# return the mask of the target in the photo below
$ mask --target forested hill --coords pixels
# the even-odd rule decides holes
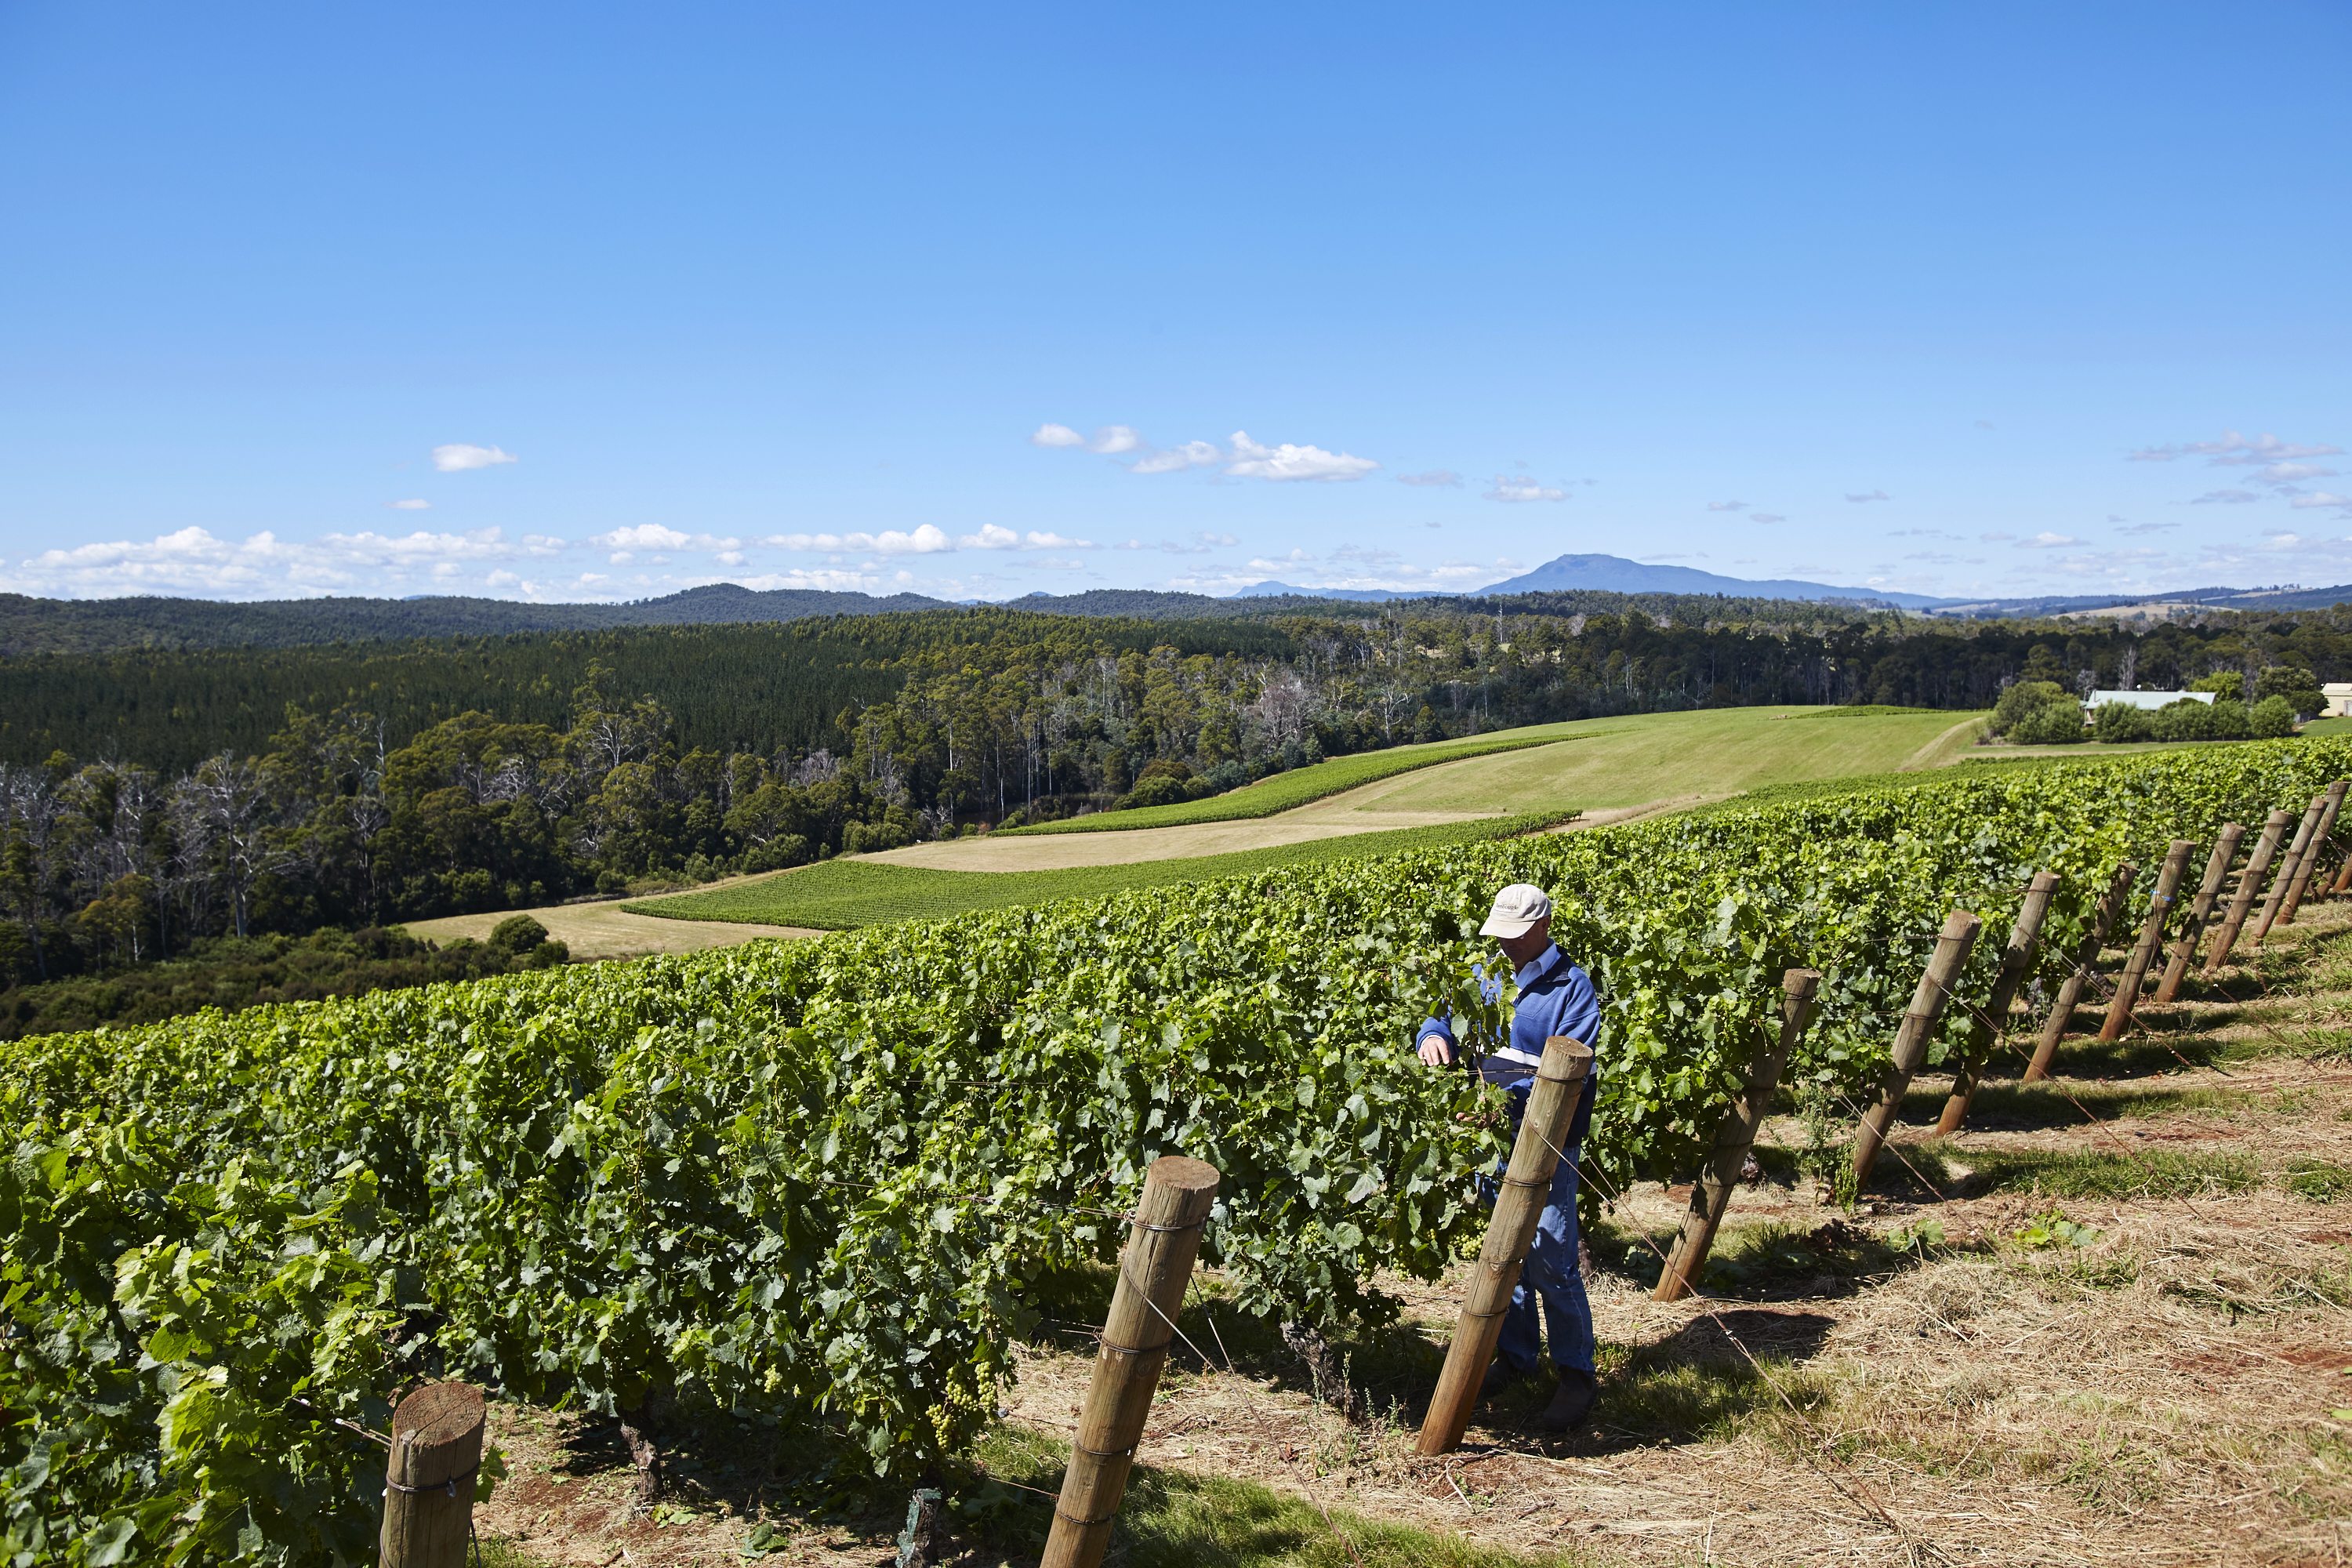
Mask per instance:
[[[835,721],[845,710],[891,701],[914,670],[973,665],[992,670],[1034,659],[1050,662],[1168,646],[1181,652],[1286,660],[1296,651],[1292,637],[1272,622],[1096,620],[982,608],[752,624],[631,628],[267,649],[143,650],[18,659],[8,664],[0,705],[0,761],[38,764],[58,751],[80,759],[114,758],[174,773],[223,751],[257,755],[287,723],[289,706],[320,714],[347,708],[382,721],[390,746],[467,710],[488,711],[506,722],[565,727],[593,667],[603,688],[628,697],[651,696],[667,710],[680,749],[794,754],[842,741]]]
[[[425,638],[613,630],[632,627],[793,622],[812,617],[941,611],[958,607],[911,593],[885,597],[802,590],[756,591],[723,583],[627,604],[535,604],[456,596],[398,600],[342,597],[237,603],[154,596],[70,602],[0,594],[0,659],[43,654],[98,654],[133,649],[278,648],[345,642],[403,642]],[[1378,614],[1376,606],[1302,595],[1219,599],[1197,594],[1101,588],[1063,596],[1032,595],[1002,607],[1045,615],[1134,620],[1270,619],[1304,615],[1333,616]],[[1691,625],[1731,621],[1801,625],[1863,619],[1859,607],[1719,596],[1582,592],[1542,594],[1477,602],[1484,613],[1618,614],[1631,611]],[[1433,598],[1422,603],[1441,609],[1466,602]]]

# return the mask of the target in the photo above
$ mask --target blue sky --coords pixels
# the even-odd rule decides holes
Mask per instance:
[[[2352,15],[2339,5],[1031,7],[175,6],[40,1],[0,5],[0,589],[62,595],[476,593],[546,599],[644,597],[712,580],[993,598],[1102,586],[1479,586],[1568,551],[1954,595],[2352,581],[2347,94]]]

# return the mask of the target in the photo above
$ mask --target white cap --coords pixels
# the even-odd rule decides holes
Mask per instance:
[[[1513,939],[1524,934],[1539,922],[1548,920],[1552,911],[1551,901],[1544,891],[1531,885],[1522,883],[1507,886],[1496,895],[1491,912],[1480,931],[1481,935]]]

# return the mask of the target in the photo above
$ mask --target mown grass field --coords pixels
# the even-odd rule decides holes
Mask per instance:
[[[1377,809],[1400,812],[1460,812],[1612,808],[1691,795],[1720,796],[1775,784],[1941,765],[1968,751],[1974,713],[1861,708],[1750,708],[1596,720],[1573,727],[1564,742],[1538,750],[1492,756],[1384,792]]]
[[[978,910],[1022,906],[1255,872],[1276,867],[1405,851],[1535,831],[1559,820],[1565,813],[1551,812],[1318,839],[1231,854],[1045,870],[991,872],[940,870],[843,858],[722,889],[623,905],[627,912],[677,919],[841,931],[901,920],[942,918]]]
[[[1469,740],[1402,746],[1332,760],[1276,774],[1247,786],[1198,801],[1163,806],[1134,808],[1003,830],[1008,837],[1134,830],[1268,816],[1402,773],[1456,760],[1539,746],[1568,737],[1578,729],[1573,722],[1505,731]]]

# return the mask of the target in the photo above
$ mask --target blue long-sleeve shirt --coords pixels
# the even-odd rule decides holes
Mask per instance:
[[[1518,988],[1507,1039],[1471,1042],[1486,1048],[1476,1068],[1486,1079],[1524,1095],[1550,1036],[1566,1036],[1591,1046],[1597,1041],[1601,1022],[1598,994],[1589,976],[1553,944],[1513,976]],[[1462,1052],[1464,1031],[1454,1019],[1432,1017],[1416,1030],[1415,1044],[1433,1034],[1449,1041],[1465,1066],[1473,1065]],[[1503,979],[1482,966],[1473,972],[1489,1002],[1500,1002]],[[1577,1119],[1578,1135],[1591,1114],[1593,1084],[1600,1075],[1600,1062],[1595,1058]]]

